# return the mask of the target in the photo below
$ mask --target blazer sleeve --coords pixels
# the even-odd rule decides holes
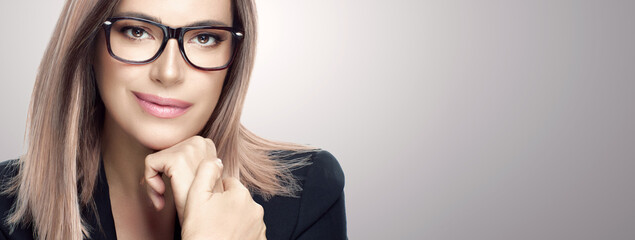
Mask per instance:
[[[347,239],[346,220],[344,194],[344,175],[340,165],[334,156],[327,151],[322,150],[315,153],[313,157],[313,162],[308,171],[307,176],[304,182],[300,202],[300,206],[298,220],[292,239],[304,240],[321,239],[328,239],[332,240]]]

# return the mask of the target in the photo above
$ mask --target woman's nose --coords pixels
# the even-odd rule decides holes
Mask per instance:
[[[167,87],[173,85],[183,82],[184,72],[188,66],[180,53],[178,43],[176,39],[170,39],[167,43],[163,51],[158,59],[151,63],[152,67],[151,72],[151,79]]]

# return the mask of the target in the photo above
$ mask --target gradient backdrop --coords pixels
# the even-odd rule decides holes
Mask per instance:
[[[357,239],[635,239],[635,107],[635,1],[493,0],[400,0],[392,1],[332,0],[310,1],[284,0],[259,0],[260,36],[257,62],[244,113],[244,124],[258,134],[272,139],[309,144],[329,150],[338,158],[345,172],[349,238]],[[2,126],[0,130],[0,159],[14,158],[23,152],[23,136],[27,110],[36,70],[62,5],[63,0],[0,1],[0,62]]]

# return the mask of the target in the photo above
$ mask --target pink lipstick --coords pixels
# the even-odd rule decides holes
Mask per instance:
[[[188,102],[176,99],[168,98],[164,98],[154,95],[141,93],[132,91],[136,98],[136,99],[139,104],[144,110],[146,112],[156,117],[169,119],[170,118],[175,118],[184,114],[189,108],[192,104]]]

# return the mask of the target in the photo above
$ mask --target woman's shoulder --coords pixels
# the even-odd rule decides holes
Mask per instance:
[[[308,191],[317,192],[321,195],[327,194],[335,196],[339,196],[343,190],[345,181],[344,173],[337,159],[328,151],[320,149],[313,152],[311,156],[309,165],[306,168],[306,177],[302,186],[303,190],[303,196],[305,196]]]
[[[315,221],[319,220],[326,213],[333,210],[335,205],[341,205],[342,215],[343,213],[343,204],[345,179],[343,171],[338,161],[332,153],[322,149],[312,152],[310,163],[306,168],[306,177],[302,184],[302,191],[300,195],[301,208],[300,213],[306,222],[304,227],[307,227]],[[302,229],[303,221],[300,221],[298,227]]]
[[[13,204],[12,204],[14,200],[14,196],[7,193],[5,191],[9,186],[10,181],[18,174],[18,164],[17,166],[18,161],[16,158],[11,160],[7,160],[0,162],[0,213],[3,217],[7,213],[9,209]]]
[[[19,160],[15,159],[11,160],[7,160],[0,162],[0,217],[2,220],[0,226],[0,235],[6,238],[17,239],[30,239],[29,237],[25,238],[19,238],[22,236],[30,236],[29,229],[21,227],[16,229],[10,234],[9,227],[3,222],[6,218],[11,212],[13,206],[15,202],[15,196],[4,191],[9,187],[10,181],[17,175],[19,169],[17,164]]]
[[[18,159],[13,159],[9,160],[5,160],[0,162],[0,186],[4,187],[9,180],[17,175],[19,169],[18,166]]]
[[[301,190],[296,198],[276,196],[266,201],[259,197],[255,197],[256,202],[264,206],[265,212],[264,220],[267,225],[267,239],[295,239],[302,236],[312,239],[345,239],[346,231],[344,200],[344,173],[336,157],[328,151],[321,149],[300,152],[282,151],[277,153],[285,156],[280,161],[301,159],[305,164],[292,171],[294,177],[298,180]]]
[[[281,161],[303,161],[297,168],[292,171],[293,176],[300,181],[303,190],[301,194],[302,195],[311,190],[317,190],[321,192],[324,191],[338,193],[342,191],[345,182],[344,173],[336,157],[328,151],[323,149],[314,149],[309,151],[279,151],[272,153],[281,157],[277,157]],[[319,183],[320,189],[312,189],[315,185],[315,183]]]
[[[18,159],[10,159],[8,160],[4,160],[0,161],[0,171],[1,171],[12,165],[15,165],[18,161]]]

